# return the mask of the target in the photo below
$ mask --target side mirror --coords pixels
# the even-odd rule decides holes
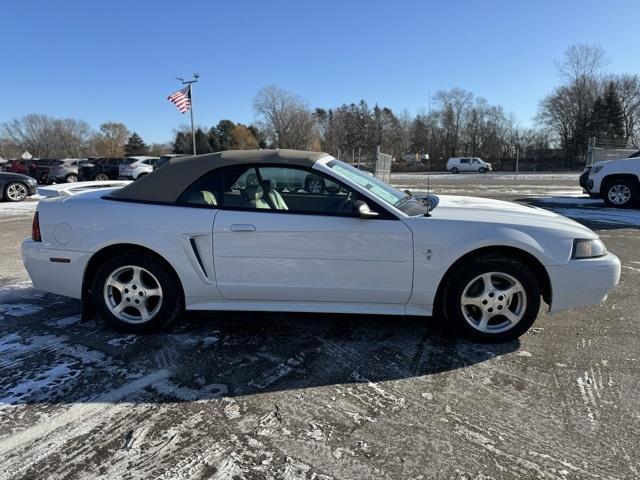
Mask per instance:
[[[376,212],[371,210],[367,204],[367,203],[361,200],[359,200],[354,203],[354,209],[360,218],[374,218],[380,215]]]

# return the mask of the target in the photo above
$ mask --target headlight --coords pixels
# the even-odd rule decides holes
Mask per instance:
[[[606,248],[600,240],[576,239],[573,245],[572,259],[582,259],[598,257],[605,255],[607,252]]]
[[[595,174],[602,170],[603,166],[601,165],[599,166],[595,166],[591,168],[590,172],[594,174]]]

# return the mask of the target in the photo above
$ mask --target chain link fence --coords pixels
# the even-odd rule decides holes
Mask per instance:
[[[391,175],[392,157],[391,155],[382,153],[378,147],[376,163],[375,166],[375,177],[387,183],[390,183]]]
[[[626,145],[626,142],[605,141],[592,137],[589,141],[586,159],[586,165],[589,166],[599,161],[619,159],[634,156],[640,156],[640,152],[638,147],[630,147]]]

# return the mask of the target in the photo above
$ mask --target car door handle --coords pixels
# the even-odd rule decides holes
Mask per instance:
[[[232,224],[230,228],[232,232],[248,232],[255,231],[256,229],[254,225],[250,224]]]

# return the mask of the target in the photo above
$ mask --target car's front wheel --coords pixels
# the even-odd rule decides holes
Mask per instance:
[[[66,182],[69,183],[74,183],[78,181],[78,179],[77,175],[73,174],[70,174],[66,176]]]
[[[454,166],[451,170],[451,173],[455,174],[459,173],[459,169],[455,167]]]
[[[102,172],[97,174],[96,174],[94,178],[97,181],[105,181],[109,180],[109,178],[107,174]]]
[[[624,179],[609,181],[604,190],[604,198],[605,202],[608,206],[620,208],[630,208],[638,197],[638,190],[636,185],[631,181]]]
[[[19,182],[11,182],[6,185],[4,192],[4,198],[9,201],[14,202],[18,202],[22,201],[26,199],[28,195],[28,190],[27,186],[23,183]]]
[[[484,167],[480,167],[479,169],[479,173],[483,174],[487,172],[487,169]]]
[[[444,314],[450,325],[458,332],[470,339],[483,342],[501,342],[515,339],[527,331],[536,319],[540,306],[540,289],[537,279],[529,267],[519,261],[499,256],[492,255],[477,258],[458,269],[450,276],[444,292]]]
[[[175,277],[161,262],[150,256],[133,253],[121,255],[107,261],[99,267],[94,278],[92,289],[94,305],[102,318],[117,329],[133,333],[145,333],[159,330],[175,320],[182,311],[182,299]]]

